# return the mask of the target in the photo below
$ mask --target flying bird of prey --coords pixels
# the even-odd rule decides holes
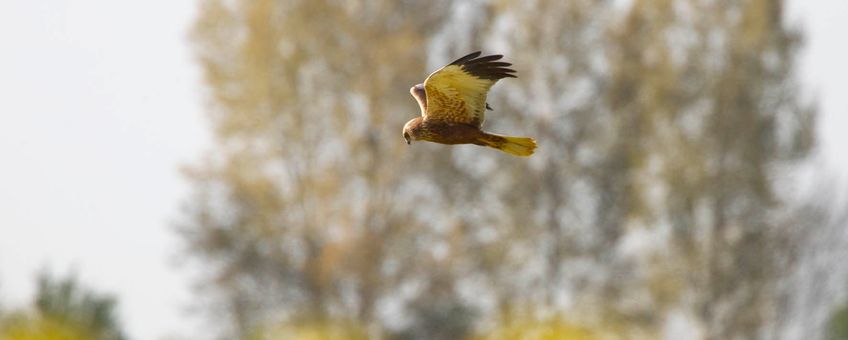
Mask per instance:
[[[409,145],[413,139],[445,144],[472,144],[491,147],[516,156],[531,156],[537,144],[534,139],[526,137],[503,136],[486,132],[481,129],[486,109],[491,109],[486,102],[487,92],[498,80],[515,76],[516,71],[508,68],[512,64],[500,61],[503,55],[492,55],[481,57],[479,51],[464,56],[434,72],[423,83],[411,87],[410,92],[417,101],[421,109],[421,116],[413,119],[406,123],[403,130],[403,135]]]

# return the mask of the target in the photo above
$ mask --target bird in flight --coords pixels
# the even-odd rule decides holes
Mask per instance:
[[[486,102],[487,92],[498,80],[511,77],[516,79],[515,70],[506,68],[512,64],[500,61],[503,55],[492,55],[480,57],[481,52],[477,51],[460,58],[429,75],[423,84],[417,84],[410,89],[410,93],[417,101],[421,109],[421,116],[413,119],[406,123],[403,130],[403,135],[408,144],[420,140],[444,144],[472,144],[491,147],[516,156],[531,156],[537,146],[533,138],[498,135],[486,132],[481,129],[486,109],[492,110]]]

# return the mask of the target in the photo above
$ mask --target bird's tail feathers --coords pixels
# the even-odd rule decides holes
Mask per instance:
[[[524,157],[532,155],[537,146],[536,142],[533,138],[525,137],[505,136],[492,134],[488,134],[483,138],[481,140],[484,145],[494,148],[515,156],[520,156]]]

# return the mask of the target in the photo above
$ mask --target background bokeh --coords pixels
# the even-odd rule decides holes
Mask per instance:
[[[736,338],[801,339],[845,336],[848,285],[845,170],[845,70],[846,48],[839,41],[840,14],[848,14],[845,2],[668,0],[664,1],[209,1],[137,3],[96,1],[1,4],[0,149],[5,156],[0,186],[0,335],[10,337],[188,338],[277,338],[283,335],[405,339],[512,338],[519,334],[565,338]],[[527,160],[476,147],[403,142],[399,128],[419,110],[406,90],[442,64],[477,49],[506,55],[520,76],[500,82],[490,94],[487,130],[536,137],[538,153]]]

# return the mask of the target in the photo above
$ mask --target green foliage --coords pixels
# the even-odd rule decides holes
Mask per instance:
[[[42,272],[37,281],[37,290],[32,309],[27,311],[19,311],[0,317],[0,338],[14,340],[60,339],[65,340],[87,339],[108,340],[118,340],[125,339],[119,323],[115,314],[115,301],[112,297],[99,294],[79,286],[78,282],[74,276],[58,279]]]
[[[71,276],[61,279],[57,279],[43,273],[38,277],[38,288],[35,300],[35,308],[40,316],[63,323],[73,325],[90,333],[94,338],[104,340],[117,340],[124,339],[115,311],[116,302],[113,297],[96,293],[79,286],[75,277]]]
[[[390,335],[389,339],[423,339],[444,340],[468,338],[472,333],[471,327],[475,316],[475,311],[455,300],[440,299],[431,297],[427,297],[412,303],[412,310],[409,315],[412,322],[400,332]]]
[[[844,305],[835,311],[831,316],[828,323],[825,338],[827,340],[844,340],[848,339],[848,305]]]

